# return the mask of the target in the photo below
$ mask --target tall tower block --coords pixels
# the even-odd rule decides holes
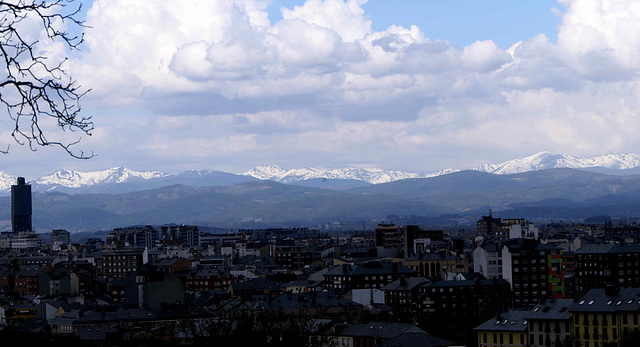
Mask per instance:
[[[31,186],[26,184],[24,177],[17,177],[17,184],[11,186],[11,208],[12,232],[17,232],[32,231],[32,203]]]

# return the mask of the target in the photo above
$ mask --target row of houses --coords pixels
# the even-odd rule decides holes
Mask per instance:
[[[570,299],[550,299],[541,302],[531,309],[514,309],[497,313],[495,317],[476,327],[478,338],[478,346],[484,347],[511,346],[551,347],[570,346],[597,347],[606,346],[617,346],[624,342],[628,343],[637,343],[638,332],[640,328],[639,318],[640,312],[640,288],[618,288],[610,286],[606,288],[592,289],[577,301]]]

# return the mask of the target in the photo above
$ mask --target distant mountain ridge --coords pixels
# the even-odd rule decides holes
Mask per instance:
[[[91,172],[85,172],[73,171],[62,169],[43,177],[37,179],[31,184],[44,185],[59,185],[71,188],[77,188],[85,186],[89,186],[99,184],[108,184],[129,182],[133,180],[146,180],[166,177],[170,175],[156,171],[148,171],[144,172],[131,170],[123,167],[117,167],[101,171]]]
[[[158,171],[136,171],[121,167],[118,167],[100,171],[84,172],[62,169],[45,176],[27,182],[32,186],[32,190],[38,192],[60,192],[77,194],[96,193],[116,194],[156,188],[179,184],[198,187],[209,186],[226,186],[244,182],[257,181],[256,178],[212,170],[190,170],[175,174],[171,174]],[[15,184],[17,176],[0,171],[0,193],[9,194],[11,185]]]
[[[613,154],[597,156],[589,158],[581,158],[560,154],[554,154],[544,151],[530,156],[511,160],[496,164],[485,164],[468,170],[504,175],[556,168],[567,168],[578,169],[601,168],[612,170],[626,170],[640,167],[640,155],[626,153],[622,154]],[[423,174],[398,171],[388,171],[377,169],[366,169],[354,167],[349,167],[342,169],[330,169],[326,170],[314,168],[294,169],[286,170],[274,165],[262,165],[245,172],[241,175],[251,176],[259,179],[276,181],[282,183],[292,183],[315,178],[360,180],[372,184],[386,183],[409,178],[430,178],[461,171],[461,169],[447,169]]]
[[[401,171],[389,171],[378,169],[368,169],[351,166],[343,169],[328,169],[308,168],[285,170],[275,165],[261,165],[241,174],[251,176],[259,179],[276,181],[282,183],[292,183],[312,179],[346,179],[362,181],[372,184],[386,183],[398,180],[410,178],[417,178],[422,176],[415,173],[409,173]]]
[[[288,184],[300,184],[312,187],[340,190],[392,182],[407,179],[436,177],[462,171],[461,169],[448,169],[427,173],[415,173],[400,171],[361,168],[353,166],[340,169],[300,168],[287,170],[275,165],[261,165],[242,173],[236,174],[206,169],[185,171],[177,174],[166,173],[158,171],[136,171],[121,167],[112,168],[100,171],[84,172],[62,169],[45,176],[28,181],[36,191],[58,191],[70,193],[118,193],[157,188],[167,185],[178,184],[198,186],[223,186],[257,180],[268,180]],[[485,164],[469,170],[502,175],[514,174],[556,168],[586,169],[594,171],[605,171],[610,174],[627,174],[640,173],[640,155],[630,153],[602,155],[589,158],[582,158],[561,154],[552,154],[548,152],[540,152],[530,156],[515,159],[496,164]],[[0,171],[0,192],[9,193],[11,184],[15,184],[17,175]]]
[[[195,187],[178,184],[151,189],[118,194],[68,194],[60,192],[34,193],[34,225],[42,232],[60,228],[74,231],[106,229],[131,225],[152,224],[192,224],[223,228],[250,228],[304,226],[312,227],[349,224],[378,223],[386,218],[402,218],[406,223],[433,225],[473,225],[480,216],[491,210],[502,218],[524,218],[535,222],[546,221],[550,218],[580,222],[595,216],[608,216],[614,219],[624,218],[631,221],[640,221],[640,175],[611,175],[566,168],[557,168],[506,175],[501,175],[470,170],[429,178],[414,178],[338,191],[255,179],[251,181],[232,185]],[[10,228],[10,198],[4,195],[0,200],[0,230]]]
[[[548,152],[540,152],[531,156],[523,158],[519,158],[498,164],[489,164],[480,166],[474,169],[479,171],[497,174],[512,174],[556,168],[570,168],[574,169],[603,168],[614,170],[626,170],[640,167],[640,156],[636,154],[624,153],[626,154],[613,154],[597,156],[589,158],[578,158],[573,156],[558,154],[552,154]]]

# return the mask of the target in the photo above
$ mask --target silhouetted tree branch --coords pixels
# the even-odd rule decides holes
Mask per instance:
[[[0,101],[5,107],[14,125],[12,136],[21,145],[28,144],[31,149],[35,151],[41,146],[59,146],[73,157],[82,159],[91,158],[94,154],[87,155],[83,152],[77,153],[70,148],[80,141],[64,142],[48,139],[41,124],[44,119],[53,119],[62,130],[79,131],[90,136],[94,127],[90,117],[81,116],[80,98],[86,94],[67,73],[64,68],[65,59],[59,62],[47,61],[48,57],[41,55],[38,50],[38,40],[28,39],[25,33],[26,22],[36,19],[40,29],[49,40],[63,42],[68,49],[75,50],[83,41],[83,37],[73,36],[59,29],[65,25],[83,26],[83,22],[76,18],[82,7],[82,3],[66,14],[66,8],[73,0],[38,1],[34,0],[16,0],[12,1],[0,1],[0,54],[4,63],[0,68],[4,73],[0,78]],[[6,153],[8,149],[0,151]]]

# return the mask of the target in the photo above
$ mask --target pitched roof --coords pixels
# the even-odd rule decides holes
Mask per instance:
[[[397,280],[393,282],[382,287],[381,290],[400,290],[409,291],[429,281],[423,277],[411,277],[403,280]]]
[[[587,244],[576,250],[575,254],[594,254],[617,253],[640,253],[640,244],[622,244],[622,245],[611,243],[606,244]]]
[[[461,287],[468,286],[468,287],[480,285],[483,286],[509,286],[509,284],[506,280],[502,279],[480,279],[476,280],[455,280],[439,281],[427,283],[422,286],[435,287]]]
[[[573,299],[549,299],[540,303],[533,308],[528,316],[528,320],[567,320],[571,319],[572,315],[569,309],[574,303]]]
[[[459,344],[437,337],[431,335],[427,333],[408,332],[383,342],[380,346],[391,347],[401,347],[405,346],[420,347],[437,347],[458,346]]]
[[[396,273],[408,275],[417,273],[416,271],[400,263],[393,263],[389,261],[372,261],[367,263],[352,265],[344,264],[330,268],[323,276],[353,276],[376,275],[386,275]]]
[[[84,313],[74,321],[74,326],[79,325],[103,324],[107,323],[125,321],[148,321],[157,319],[158,317],[155,313],[149,310],[141,309],[121,309],[116,311],[104,312],[90,311]]]
[[[607,288],[590,289],[580,300],[572,305],[569,310],[572,312],[640,312],[640,288],[621,288],[619,289]]]
[[[476,331],[499,331],[522,332],[527,331],[527,318],[530,313],[530,310],[515,310],[513,309],[506,312],[502,313],[480,325],[475,328]]]
[[[363,337],[380,338],[385,340],[394,338],[406,333],[427,333],[416,326],[411,324],[380,322],[371,322],[367,324],[348,324],[336,335],[340,336]]]

